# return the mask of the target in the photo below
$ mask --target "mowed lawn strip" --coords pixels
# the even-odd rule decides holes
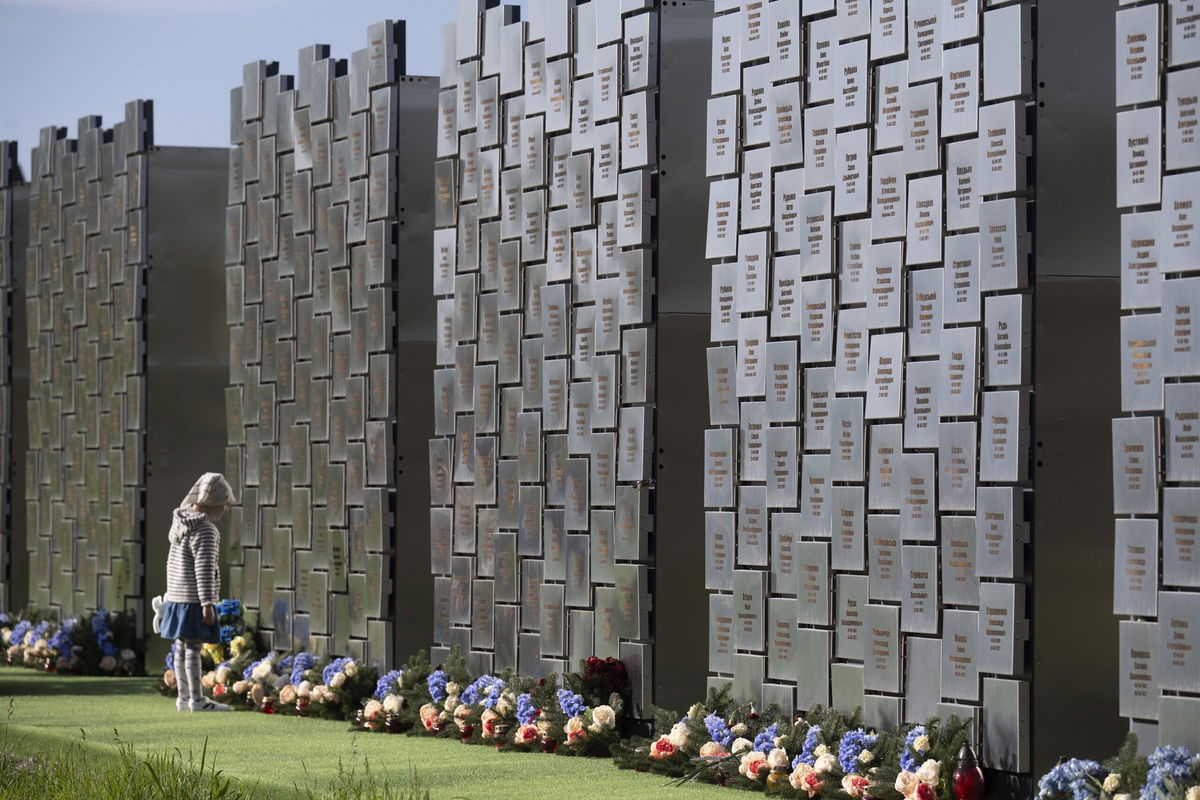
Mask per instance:
[[[311,787],[317,795],[337,775],[339,760],[361,771],[364,758],[376,775],[385,774],[398,785],[407,785],[410,769],[433,798],[478,800],[504,798],[527,800],[533,794],[636,800],[679,796],[683,800],[701,800],[705,797],[729,797],[729,793],[711,786],[668,787],[664,777],[619,770],[608,760],[507,752],[450,741],[400,735],[350,733],[346,723],[249,712],[211,713],[176,713],[173,700],[158,695],[154,679],[120,679],[52,676],[17,668],[0,667],[0,722],[7,722],[7,748],[16,754],[37,756],[53,751],[54,744],[79,744],[116,753],[116,735],[139,751],[176,749],[198,755],[207,736],[209,760],[215,759],[216,767],[248,788],[256,785],[286,797],[297,787]]]

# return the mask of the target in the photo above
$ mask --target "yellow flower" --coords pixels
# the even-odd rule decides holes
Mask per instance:
[[[224,656],[224,650],[222,646],[218,644],[213,644],[204,644],[202,648],[203,653],[215,663],[220,663],[226,660]]]

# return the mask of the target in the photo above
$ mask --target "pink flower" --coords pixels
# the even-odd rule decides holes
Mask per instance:
[[[869,779],[860,775],[853,774],[843,776],[842,783],[842,789],[849,795],[855,798],[859,798],[863,797],[867,789],[873,785]]]
[[[522,745],[531,745],[537,742],[541,739],[541,733],[536,725],[532,724],[524,724],[519,727],[515,735],[515,742]]]
[[[678,752],[678,748],[664,735],[652,744],[649,753],[650,757],[659,760],[674,756]]]

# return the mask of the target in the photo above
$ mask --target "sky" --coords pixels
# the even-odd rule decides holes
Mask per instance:
[[[28,178],[30,153],[43,126],[65,126],[73,139],[80,117],[100,114],[106,128],[123,118],[125,102],[136,99],[154,100],[155,144],[162,146],[229,146],[229,90],[241,82],[242,64],[260,59],[279,62],[281,72],[295,75],[298,49],[314,43],[330,44],[332,57],[343,58],[366,46],[366,26],[387,18],[407,21],[407,74],[436,75],[440,72],[439,27],[455,17],[457,0],[99,0],[0,0],[0,140],[18,140],[21,166]]]

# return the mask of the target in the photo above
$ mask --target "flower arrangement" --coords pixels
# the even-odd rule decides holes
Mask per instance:
[[[3,643],[5,660],[8,664],[64,674],[81,674],[118,676],[142,674],[141,642],[137,639],[133,614],[126,612],[109,612],[102,608],[78,618],[68,618],[59,622],[53,614],[31,608],[16,617],[4,613],[0,629],[0,639]]]
[[[1062,760],[1039,779],[1036,800],[1135,800],[1200,800],[1200,754],[1192,754],[1187,747],[1160,746],[1148,757],[1138,755],[1137,736],[1130,732],[1118,754],[1102,763],[1076,758]]]
[[[241,601],[234,599],[224,599],[215,606],[222,642],[204,644],[201,649],[201,662],[203,671],[202,684],[218,702],[230,703],[240,696],[244,697],[251,687],[245,682],[244,673],[247,667],[258,658],[260,650],[255,631],[245,623]],[[165,662],[165,669],[158,686],[160,693],[167,696],[175,696],[177,692],[177,680],[173,655],[169,649]]]

